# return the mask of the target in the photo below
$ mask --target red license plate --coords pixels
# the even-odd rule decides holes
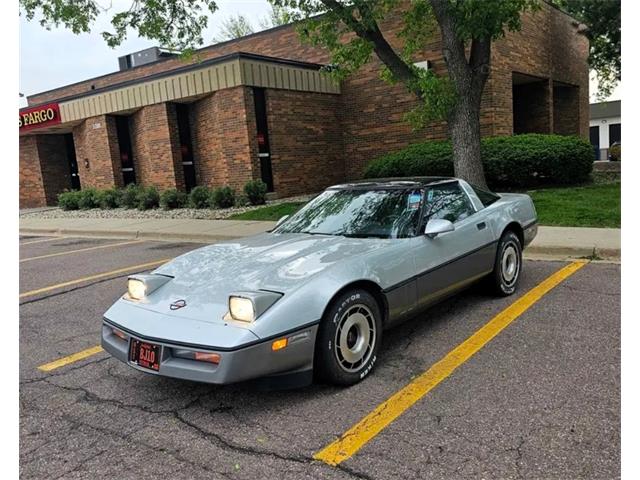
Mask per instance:
[[[140,366],[151,370],[158,371],[160,364],[160,346],[138,340],[131,339],[130,346],[130,361]]]

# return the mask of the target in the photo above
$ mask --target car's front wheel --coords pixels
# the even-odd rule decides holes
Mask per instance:
[[[364,289],[355,289],[344,293],[333,301],[327,310],[320,324],[318,332],[314,362],[314,368],[319,378],[330,383],[341,385],[351,385],[357,383],[370,373],[376,361],[382,334],[382,318],[379,305],[374,297]]]

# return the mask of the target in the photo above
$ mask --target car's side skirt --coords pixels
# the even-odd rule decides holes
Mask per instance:
[[[493,241],[483,246],[428,270],[420,273],[405,281],[384,290],[389,310],[389,315],[386,327],[391,327],[411,317],[417,313],[447,298],[485,276],[492,271],[496,253],[497,241]]]

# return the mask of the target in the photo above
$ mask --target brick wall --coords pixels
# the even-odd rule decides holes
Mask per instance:
[[[246,87],[238,87],[219,91],[192,104],[190,108],[191,129],[194,159],[198,184],[213,187],[228,185],[240,192],[246,182],[259,174],[257,168],[257,152],[255,118],[251,89]]]
[[[73,129],[74,141],[79,174],[82,188],[92,187],[102,189],[110,188],[114,186],[123,186],[119,148],[114,116],[102,115],[87,119]]]
[[[41,207],[46,205],[46,199],[40,166],[40,162],[37,145],[37,138],[34,134],[29,136],[21,136],[19,139],[19,204],[20,208],[26,208]]]
[[[532,106],[541,110],[536,131],[578,131],[585,137],[588,133],[588,41],[579,34],[572,18],[542,2],[542,9],[522,15],[522,31],[510,33],[494,43],[492,50],[492,69],[482,102],[481,119],[481,135],[509,135],[513,133],[513,71],[542,79],[548,87],[542,103]],[[416,105],[416,100],[402,85],[390,86],[379,79],[380,63],[374,55],[370,62],[342,84],[342,95],[334,97],[336,123],[342,126],[342,139],[334,143],[343,145],[344,178],[359,178],[365,165],[373,158],[415,142],[446,137],[446,125],[443,121],[414,132],[404,119],[404,114]],[[239,189],[247,179],[259,177],[252,92],[250,88],[239,87],[217,92],[192,104],[191,111],[193,144],[198,183],[212,186],[230,184]],[[320,49],[301,44],[293,26],[287,26],[200,50],[192,61],[198,61],[240,51],[318,63],[329,63],[329,55]],[[156,127],[138,126],[141,163],[137,173],[139,180],[161,186],[172,182],[180,186],[182,169],[176,167],[172,114],[170,106],[162,129],[167,132],[164,140],[157,138]],[[181,59],[169,59],[154,64],[105,76],[29,97],[30,104],[47,101],[128,80],[138,78],[185,65]],[[295,105],[288,111],[277,101],[280,94],[283,98],[292,92],[273,93],[274,107],[269,119],[274,155],[292,156],[294,149],[286,143],[295,144],[295,140],[286,140],[279,125],[285,124],[294,129],[306,129],[305,123],[314,121],[301,106],[305,103],[296,96]],[[439,33],[436,28],[433,38],[415,60],[431,60],[436,73],[447,72],[440,50]],[[122,179],[107,168],[106,160],[103,174],[84,172],[83,155],[79,154],[78,159],[83,186],[113,183]],[[381,25],[386,37],[396,49],[402,44],[397,35],[401,25],[400,15],[389,15]],[[285,179],[287,168],[275,167],[276,185],[289,191],[304,180],[302,175],[289,174],[294,178]],[[572,102],[556,94],[556,105],[550,87],[554,80],[575,87]],[[165,146],[166,162],[144,145],[147,138]],[[310,98],[308,102],[321,110],[326,118],[329,101]],[[147,107],[136,114],[141,118],[151,114]],[[99,150],[107,140],[96,134]],[[274,158],[274,166],[278,160],[286,166],[291,160]],[[279,121],[276,110],[281,110],[286,117]],[[325,138],[333,136],[318,127]],[[107,158],[102,150],[96,157]],[[571,116],[569,109],[577,110],[577,114]],[[299,152],[309,152],[296,145]],[[314,171],[317,166],[311,165],[308,171]],[[554,127],[554,116],[560,124]],[[279,143],[281,152],[275,150]]]
[[[580,126],[580,92],[579,88],[570,86],[553,86],[553,133],[561,135],[581,135]]]
[[[343,181],[345,174],[345,158],[343,154],[342,127],[339,115],[339,96],[268,89],[266,93],[267,114],[274,186],[275,191],[280,197],[320,191],[330,185]]]
[[[534,76],[542,80],[552,80],[575,86],[578,91],[579,114],[576,118],[577,128],[582,136],[588,137],[588,68],[587,61],[589,45],[586,37],[577,33],[578,28],[573,18],[542,1],[540,10],[523,14],[521,31],[507,33],[504,39],[494,42],[492,49],[492,70],[484,96],[490,98],[491,124],[492,135],[509,135],[513,133],[513,87],[512,76],[513,72]],[[553,100],[550,92],[547,104],[551,118],[548,123],[548,132],[553,131]],[[558,107],[554,112],[559,115],[564,113]]]
[[[177,126],[175,108],[173,104],[162,103],[141,108],[131,116],[129,122],[135,172],[137,184],[148,186],[156,186],[161,190],[169,188],[175,188],[184,189],[184,179]]]
[[[68,161],[67,157],[65,140],[63,135],[30,135],[20,137],[19,148],[19,202],[20,208],[37,207],[56,204],[58,194],[71,187],[71,181]]]

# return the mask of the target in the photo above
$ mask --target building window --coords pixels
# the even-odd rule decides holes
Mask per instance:
[[[260,163],[261,179],[267,186],[269,193],[274,191],[272,168],[270,150],[266,106],[265,89],[261,88],[253,88],[257,131],[258,155]]]
[[[192,188],[196,185],[196,175],[191,138],[191,134],[189,118],[189,104],[175,104],[181,155],[184,175],[185,187],[186,191],[190,192]]]
[[[125,116],[116,116],[116,128],[120,153],[122,177],[124,185],[135,184],[136,180],[135,175],[131,140],[130,136],[129,117]]]

